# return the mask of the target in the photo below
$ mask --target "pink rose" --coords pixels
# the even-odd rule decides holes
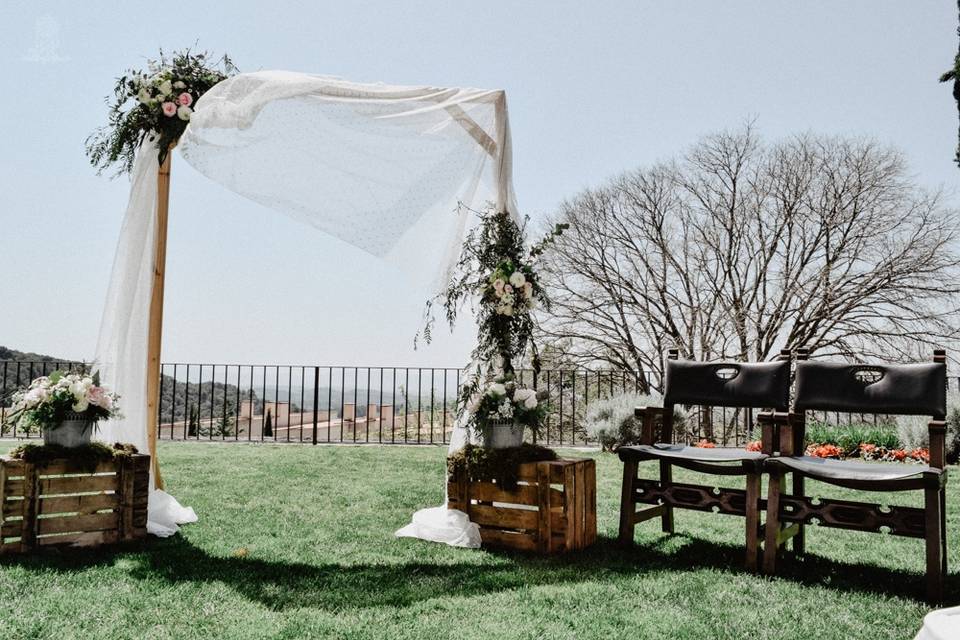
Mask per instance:
[[[179,95],[178,100],[179,105],[188,106],[192,105],[193,100],[192,96],[188,92],[184,92]]]
[[[164,102],[162,105],[162,110],[165,116],[169,117],[173,117],[177,112],[177,105],[173,102]]]

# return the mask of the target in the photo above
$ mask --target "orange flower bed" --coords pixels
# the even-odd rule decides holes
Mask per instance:
[[[755,441],[752,441],[747,444],[746,450],[752,452],[758,452],[762,451],[762,443],[759,439]]]
[[[716,444],[705,439],[702,439],[693,446],[701,448],[716,448]]]

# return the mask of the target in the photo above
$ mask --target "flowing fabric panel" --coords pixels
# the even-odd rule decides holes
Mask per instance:
[[[152,290],[157,218],[158,149],[154,141],[145,141],[138,153],[131,176],[131,190],[114,260],[97,346],[94,366],[100,371],[102,382],[119,394],[123,418],[102,422],[96,438],[108,443],[121,442],[133,443],[140,451],[149,451],[146,429],[147,391],[146,372],[149,311]],[[161,490],[153,489],[149,497],[147,530],[154,535],[167,536],[177,532],[179,524],[196,521],[197,517],[192,508],[183,508],[172,496]],[[150,487],[154,486],[151,469]]]
[[[179,147],[184,158],[201,173],[231,190],[397,265],[417,281],[438,291],[456,260],[469,215],[459,204],[475,209],[487,202],[515,211],[510,175],[509,132],[503,91],[349,83],[335,78],[278,71],[267,71],[233,76],[213,88],[198,101],[196,111]]]

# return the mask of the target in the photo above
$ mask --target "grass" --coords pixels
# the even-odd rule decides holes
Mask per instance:
[[[811,528],[805,561],[786,561],[780,578],[765,578],[742,571],[742,519],[679,511],[676,536],[664,536],[654,522],[638,525],[635,548],[624,551],[615,545],[621,465],[614,455],[598,454],[598,543],[584,553],[556,558],[462,549],[392,536],[417,508],[442,503],[444,450],[431,447],[328,447],[165,443],[159,452],[170,492],[198,511],[201,520],[170,539],[152,539],[131,548],[0,558],[0,636],[8,640],[23,638],[593,638],[909,638],[917,631],[928,608],[922,601],[923,544],[920,540]],[[956,481],[948,493],[951,567],[960,564],[960,502]],[[960,576],[953,572],[947,585],[952,603],[960,596]]]

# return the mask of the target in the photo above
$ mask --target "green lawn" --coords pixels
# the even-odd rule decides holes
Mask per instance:
[[[655,522],[638,525],[635,548],[626,552],[615,545],[621,465],[613,454],[598,455],[598,543],[585,553],[555,558],[462,549],[392,537],[416,508],[439,504],[443,497],[443,448],[331,447],[165,443],[160,449],[169,491],[197,511],[201,519],[171,539],[155,539],[118,551],[76,552],[0,559],[0,638],[390,638],[774,638],[911,638],[928,608],[922,602],[923,542],[916,540],[814,528],[808,534],[809,557],[803,562],[785,562],[782,577],[771,579],[745,573],[742,568],[742,519],[679,511],[676,536],[664,536]],[[960,601],[960,500],[956,481],[948,495],[951,574],[948,586],[952,602]]]

